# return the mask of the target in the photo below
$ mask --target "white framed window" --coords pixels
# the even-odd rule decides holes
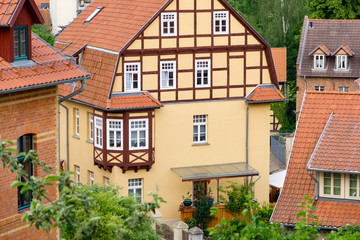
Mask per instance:
[[[315,86],[314,89],[316,91],[324,91],[325,89],[325,87],[323,86]]]
[[[342,55],[340,54],[336,56],[336,69],[339,70],[346,70],[347,68],[347,55]]]
[[[94,146],[99,148],[103,148],[103,119],[99,117],[94,117],[95,124],[94,127],[94,136],[95,140],[94,142]]]
[[[166,12],[161,14],[161,35],[164,36],[176,36],[177,34],[177,13],[170,13]]]
[[[360,175],[354,174],[349,174],[348,176],[347,174],[346,181],[347,184],[346,189],[346,197],[352,199],[360,199]]]
[[[80,118],[79,114],[79,110],[80,109],[76,108],[74,110],[75,117],[74,121],[75,127],[75,135],[79,136],[79,122]]]
[[[128,149],[132,150],[143,149],[147,149],[148,147],[148,119],[137,119],[135,120],[129,120],[130,132],[129,142],[130,148]]]
[[[343,86],[338,88],[340,92],[349,92],[349,87],[345,87]]]
[[[94,173],[91,171],[89,171],[89,184],[92,185],[94,184]]]
[[[206,143],[207,141],[207,115],[194,115],[193,118],[193,143],[197,144],[198,143]]]
[[[323,54],[315,54],[314,57],[314,69],[317,70],[323,70],[325,65],[325,58]]]
[[[88,114],[89,118],[89,129],[88,127],[89,133],[89,140],[92,140],[93,142],[94,134],[94,122],[93,113],[90,113]]]
[[[345,188],[344,183],[344,175],[339,173],[321,172],[320,175],[320,196],[326,197],[337,198],[344,198],[345,196],[344,192]]]
[[[76,183],[80,183],[80,167],[79,166],[75,166],[75,181]]]
[[[107,119],[107,147],[108,149],[117,150],[122,150],[123,148],[123,143],[122,145],[123,139],[123,120]]]
[[[228,34],[229,30],[229,16],[228,11],[217,11],[213,13],[213,23],[214,31],[213,29],[214,34]]]
[[[110,181],[108,177],[104,177],[104,184],[105,186],[109,186],[110,185]]]
[[[174,89],[176,85],[176,62],[174,61],[164,61],[160,62],[160,72],[161,89]]]
[[[210,60],[195,60],[195,68],[196,66],[195,73],[195,87],[210,87],[211,83],[210,85],[211,78],[210,69],[211,64]]]
[[[140,71],[141,67],[140,63],[125,63],[125,87],[125,91],[140,91],[141,89],[141,76]]]
[[[129,196],[133,196],[138,202],[142,202],[143,194],[143,182],[141,178],[136,178],[138,179],[129,179],[128,182],[128,194]]]

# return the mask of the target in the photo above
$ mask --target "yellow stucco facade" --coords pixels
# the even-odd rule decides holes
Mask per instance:
[[[246,152],[247,104],[245,97],[259,84],[266,84],[276,81],[271,75],[273,66],[269,64],[270,52],[267,47],[251,29],[220,0],[174,0],[136,37],[125,51],[119,54],[117,67],[112,85],[111,94],[133,93],[139,91],[147,91],[164,105],[159,108],[124,110],[119,109],[110,111],[79,102],[67,101],[63,104],[68,108],[69,138],[69,170],[76,172],[78,165],[80,172],[80,181],[86,183],[90,181],[90,172],[94,173],[94,183],[105,184],[107,178],[111,184],[121,186],[123,195],[128,195],[128,179],[142,179],[142,196],[144,201],[151,200],[146,193],[159,189],[158,193],[167,201],[160,209],[164,219],[180,219],[178,208],[182,200],[182,196],[192,189],[192,182],[185,182],[170,168],[240,162],[246,162]],[[255,185],[255,197],[261,202],[269,200],[269,124],[270,106],[268,102],[260,104],[249,104],[249,165],[255,168],[261,176]],[[129,127],[132,119],[147,119],[147,130],[148,152],[126,150],[126,144],[122,144],[123,149],[115,152],[105,151],[108,143],[108,126],[104,123],[109,119],[117,119],[123,123],[123,143],[131,139]],[[108,163],[121,162],[128,155],[130,161],[154,161],[149,169],[135,168],[126,169],[115,166],[105,170],[101,164],[105,154]],[[102,149],[95,147],[90,139],[91,131],[90,114],[98,118],[103,118],[103,144]],[[194,116],[206,116],[206,141],[201,144],[194,144]],[[174,14],[176,32],[175,36],[163,36],[162,29],[163,14]],[[173,62],[174,85],[164,89],[162,79],[163,62]],[[197,84],[199,67],[197,61],[207,61],[207,84]],[[61,107],[61,145],[66,146],[66,109]],[[215,13],[224,13],[226,31],[216,33]],[[135,72],[139,85],[135,87],[131,81],[131,92],[126,85],[130,75],[135,78],[127,67],[136,64],[139,68]],[[243,183],[245,178],[220,179],[220,184],[227,184],[228,180]],[[216,198],[216,180],[212,180],[209,184]],[[61,149],[61,158],[66,160],[66,147]],[[78,115],[79,124],[75,121]]]

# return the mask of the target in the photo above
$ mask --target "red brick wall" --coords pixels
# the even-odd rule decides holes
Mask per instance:
[[[21,136],[28,133],[35,134],[34,139],[34,146],[39,154],[40,160],[48,162],[46,163],[54,168],[54,172],[58,167],[58,146],[57,117],[57,87],[51,87],[38,90],[27,91],[16,93],[0,95],[0,134],[2,140],[12,140],[16,146],[16,140]],[[10,185],[15,179],[15,175],[10,173],[8,169],[0,168],[0,239],[48,239],[46,233],[33,228],[29,229],[26,223],[21,223],[21,214],[27,210],[19,211],[17,204],[17,189],[10,189]],[[57,190],[54,186],[49,189],[49,195],[51,199],[56,199]],[[34,176],[44,176],[45,174],[38,169],[34,168]],[[57,239],[57,231],[51,234],[52,239]]]
[[[338,91],[339,87],[349,87],[349,92],[354,92],[358,91],[357,83],[356,85],[354,82],[355,78],[322,78],[306,77],[306,85],[307,91],[314,91],[316,85],[317,86],[322,86],[326,87],[324,91]],[[305,81],[303,77],[298,76],[297,79],[296,105],[296,111],[300,110],[303,99],[303,97],[305,89]]]

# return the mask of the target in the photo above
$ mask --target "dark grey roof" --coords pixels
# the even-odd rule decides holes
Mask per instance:
[[[305,17],[303,25],[297,61],[299,65],[299,75],[304,76],[341,77],[352,77],[356,78],[360,77],[360,20],[329,20],[309,19]],[[332,53],[343,44],[346,44],[355,54],[349,58],[348,70],[335,70],[335,56],[326,57],[325,70],[313,70],[313,57],[308,54],[321,44],[325,45]]]

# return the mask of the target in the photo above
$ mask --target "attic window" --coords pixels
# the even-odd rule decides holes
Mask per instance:
[[[88,23],[98,14],[102,11],[104,7],[97,7],[99,8],[95,9],[85,21],[84,23]]]
[[[15,61],[19,60],[23,60],[28,58],[28,41],[27,26],[17,26],[15,27],[14,28],[14,59]]]

